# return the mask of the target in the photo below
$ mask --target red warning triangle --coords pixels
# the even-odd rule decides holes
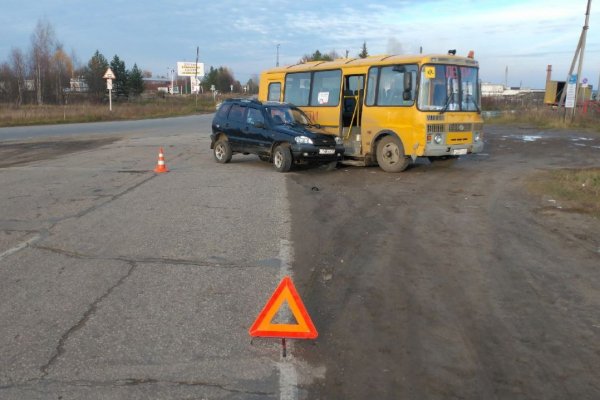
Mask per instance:
[[[287,276],[282,280],[249,330],[250,335],[254,337],[298,338],[305,339],[314,339],[319,335],[297,291],[290,278]],[[285,301],[287,303],[297,323],[295,324],[286,324],[272,323],[273,319]]]

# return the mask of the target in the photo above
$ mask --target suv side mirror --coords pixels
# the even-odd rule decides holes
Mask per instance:
[[[258,122],[254,122],[253,125],[257,128],[261,128],[259,129],[265,128],[265,126],[264,122],[256,121]]]

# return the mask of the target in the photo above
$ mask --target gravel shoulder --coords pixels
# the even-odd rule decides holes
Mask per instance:
[[[299,353],[313,364],[326,366],[326,378],[308,387],[309,398],[387,398],[436,399],[461,398],[536,399],[591,399],[600,397],[600,292],[600,224],[596,218],[560,210],[559,205],[527,191],[527,178],[544,169],[599,166],[600,138],[574,132],[548,132],[491,125],[486,128],[486,154],[465,157],[449,167],[421,162],[402,174],[387,174],[376,168],[342,168],[328,174],[315,170],[294,174],[288,182],[296,257],[294,268],[298,285],[321,336],[315,343],[301,343]]]

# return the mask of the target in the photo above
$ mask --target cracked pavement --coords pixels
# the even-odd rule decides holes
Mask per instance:
[[[289,239],[290,224],[284,178],[255,158],[241,158],[238,162],[248,163],[242,168],[213,163],[208,136],[211,116],[198,116],[157,122],[158,128],[137,131],[129,121],[120,132],[116,123],[110,123],[110,141],[100,140],[76,151],[31,156],[28,162],[0,167],[0,184],[5,188],[0,195],[0,336],[0,399],[96,399],[225,398],[229,399],[278,398],[278,369],[280,350],[277,341],[250,341],[247,329],[278,281],[280,241]],[[159,175],[152,173],[159,146],[163,146],[170,173]],[[72,126],[64,129],[81,143],[98,139],[77,134]]]

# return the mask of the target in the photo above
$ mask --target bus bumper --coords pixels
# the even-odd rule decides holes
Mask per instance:
[[[443,145],[427,144],[423,156],[430,157],[457,156],[469,154],[474,153],[478,153],[482,151],[484,146],[482,141],[470,144],[454,145]]]

